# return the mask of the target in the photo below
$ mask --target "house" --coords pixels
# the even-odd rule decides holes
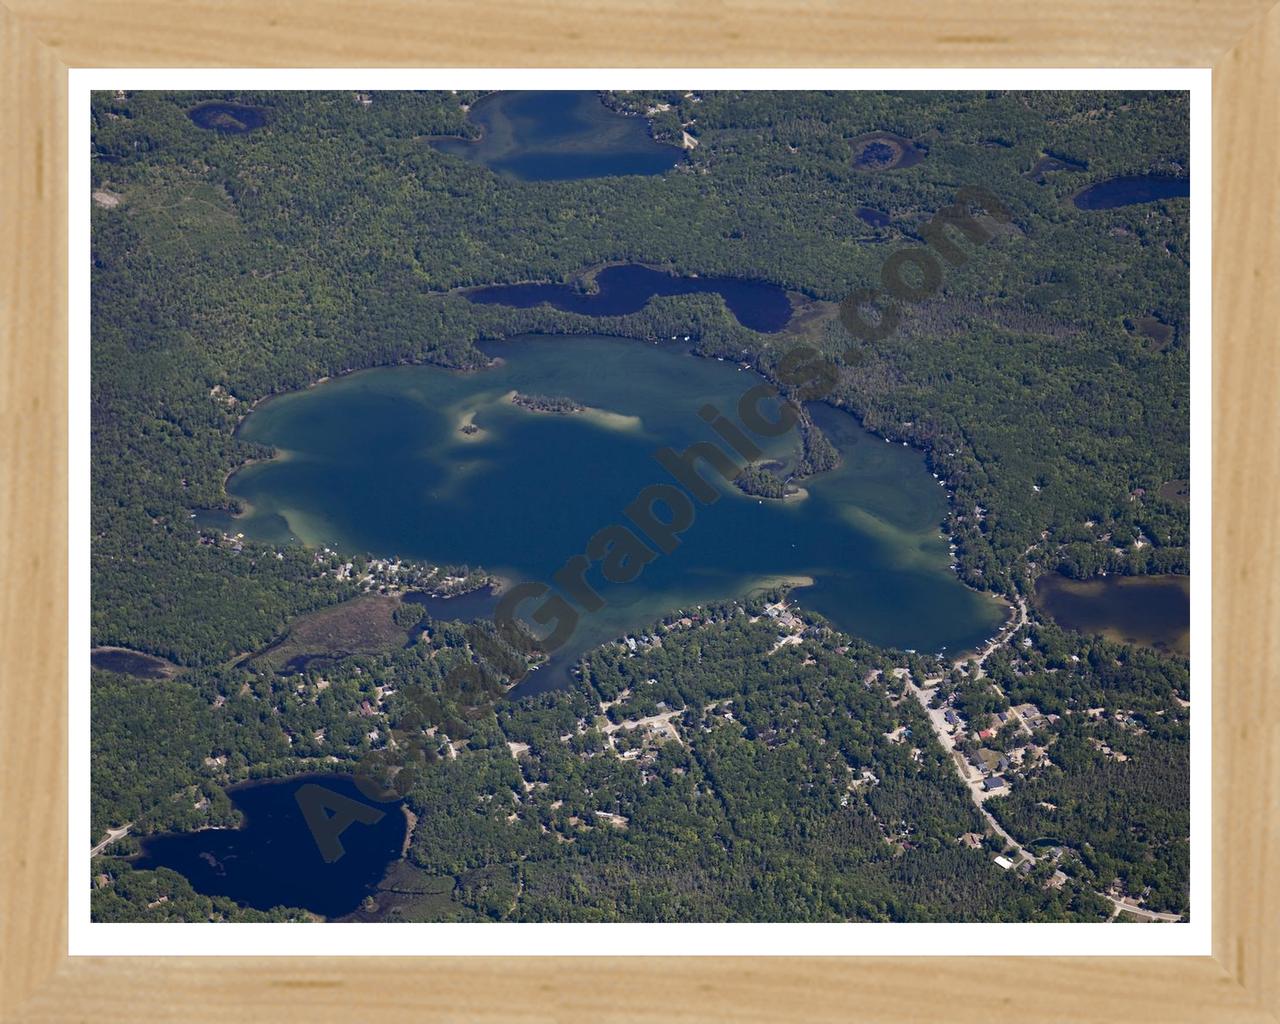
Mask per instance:
[[[979,833],[967,832],[960,836],[958,841],[963,845],[972,849],[977,849],[981,847],[982,843],[982,837]]]
[[[995,864],[1004,870],[1008,870],[1013,867],[1013,862],[1004,856],[996,856],[994,859]]]
[[[1001,777],[994,776],[983,779],[983,788],[987,791],[995,791],[1003,789],[1007,786],[1006,781]]]
[[[996,734],[996,730],[989,728],[978,731],[979,738],[984,740],[993,738]]]
[[[959,724],[959,719],[952,710],[948,709],[944,713],[944,718],[948,724],[954,726]]]
[[[1045,883],[1045,888],[1052,889],[1060,889],[1066,882],[1069,878],[1062,870],[1055,870],[1053,874]]]

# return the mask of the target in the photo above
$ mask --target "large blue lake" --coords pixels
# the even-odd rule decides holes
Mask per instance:
[[[427,365],[360,372],[264,403],[242,423],[241,437],[277,448],[281,458],[248,466],[233,476],[227,489],[251,508],[235,528],[270,541],[290,537],[343,550],[487,567],[511,581],[545,581],[604,526],[624,520],[623,510],[644,487],[672,480],[652,453],[717,438],[698,413],[708,403],[733,417],[740,397],[761,378],[730,363],[696,357],[681,348],[597,336],[523,338],[487,347],[502,359],[489,369],[464,374]],[[891,647],[959,652],[990,636],[1003,615],[1001,604],[964,586],[950,569],[948,547],[938,527],[946,512],[945,494],[916,451],[875,438],[843,411],[817,404],[812,415],[844,457],[837,469],[803,481],[806,497],[762,501],[721,482],[722,500],[699,510],[674,553],[655,559],[633,583],[609,584],[592,574],[606,607],[583,616],[559,664],[608,639],[643,628],[669,610],[732,597],[784,581],[808,584],[795,592],[798,600],[852,633]],[[572,399],[584,408],[568,414],[531,411],[512,402],[514,393]],[[762,445],[768,457],[793,464],[799,439],[795,431]],[[541,669],[522,688],[522,693],[564,681]]]

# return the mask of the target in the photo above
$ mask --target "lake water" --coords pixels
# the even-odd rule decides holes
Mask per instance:
[[[1039,577],[1035,587],[1037,605],[1060,626],[1088,634],[1101,634],[1112,640],[1143,645],[1185,656],[1189,651],[1190,577],[1183,575],[1133,576],[1109,576],[1077,581],[1052,573]]]
[[[1088,211],[1104,210],[1163,199],[1189,196],[1189,179],[1154,175],[1119,177],[1100,182],[1075,195],[1074,202],[1077,208]]]
[[[467,623],[491,617],[499,599],[491,587],[483,587],[466,593],[449,597],[440,597],[421,592],[411,592],[404,596],[404,602],[424,607],[431,619],[442,621],[455,621]]]
[[[596,291],[585,292],[571,285],[547,284],[523,284],[490,286],[470,290],[465,293],[471,302],[529,308],[545,303],[563,311],[598,316],[617,316],[638,312],[652,297],[712,292],[720,295],[731,312],[746,327],[764,333],[777,332],[787,325],[793,309],[784,289],[766,282],[734,278],[699,276],[691,277],[676,276],[639,265],[622,265],[603,268],[595,277]]]
[[[199,105],[187,112],[190,119],[201,128],[227,134],[243,134],[263,126],[266,122],[266,112],[258,108],[235,103],[221,102],[207,102]]]
[[[645,118],[620,114],[606,107],[596,92],[568,91],[497,92],[478,101],[467,115],[483,134],[478,141],[450,138],[434,138],[429,143],[439,151],[485,165],[499,174],[525,181],[565,180],[620,175],[656,175],[672,169],[683,157],[684,149],[654,141]]]
[[[142,840],[143,852],[133,865],[139,869],[169,868],[185,876],[199,893],[229,897],[240,904],[267,911],[277,906],[302,907],[331,919],[350,913],[375,889],[389,865],[400,857],[408,825],[398,803],[373,804],[360,793],[349,775],[310,775],[233,787],[227,793],[246,819],[243,829],[211,829],[191,833],[162,835]],[[326,864],[296,799],[298,788],[312,783],[382,812],[380,819],[370,824],[354,822],[340,833],[343,855]]]
[[[484,567],[514,581],[546,581],[602,527],[624,521],[623,510],[645,486],[672,480],[651,454],[665,444],[681,451],[693,442],[716,440],[698,410],[708,402],[734,418],[739,398],[761,378],[730,363],[694,357],[681,348],[597,336],[522,338],[488,347],[504,361],[484,371],[461,373],[428,366],[379,369],[355,374],[264,403],[243,421],[240,436],[288,452],[288,458],[250,465],[229,480],[228,490],[253,508],[236,526],[252,537],[260,520],[272,534],[281,520],[304,542],[346,550]],[[873,437],[844,412],[820,405],[813,413],[845,457],[840,468],[804,482],[809,497],[786,501],[758,500],[724,484],[719,502],[700,508],[675,551],[650,563],[633,583],[605,584],[594,570],[590,578],[608,604],[583,618],[553,667],[532,673],[521,694],[563,683],[561,668],[591,646],[644,627],[671,609],[738,596],[785,579],[811,577],[815,585],[795,592],[801,604],[821,612],[842,628],[886,646],[959,652],[990,636],[1004,615],[1000,603],[966,588],[948,567],[947,543],[939,533],[946,496],[916,451]],[[508,400],[511,391],[574,398],[588,410],[565,416],[527,411]],[[799,438],[793,432],[760,446],[773,458],[790,459]],[[470,435],[459,428],[468,421],[480,429]]]

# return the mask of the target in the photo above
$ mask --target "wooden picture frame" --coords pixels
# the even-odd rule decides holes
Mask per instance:
[[[89,4],[81,0],[8,0],[0,9],[0,78],[4,87],[0,213],[5,254],[0,266],[0,559],[5,575],[0,603],[0,645],[5,691],[0,707],[0,1010],[3,1020],[141,1019],[346,1020],[355,1017],[468,1020],[987,1020],[1001,1012],[1052,1020],[1272,1021],[1280,1019],[1280,888],[1277,884],[1280,700],[1267,672],[1280,655],[1278,537],[1272,508],[1280,469],[1280,353],[1274,343],[1280,295],[1270,278],[1280,261],[1280,9],[1267,0],[1015,7],[978,0],[942,7],[912,0],[889,11],[874,3],[679,7],[667,2],[628,10],[562,0],[547,8],[450,0],[265,6],[236,0],[200,10],[168,0]],[[71,67],[286,66],[523,66],[1085,66],[1214,67],[1214,416],[1213,957],[1188,958],[674,959],[71,958],[67,954],[67,71]]]

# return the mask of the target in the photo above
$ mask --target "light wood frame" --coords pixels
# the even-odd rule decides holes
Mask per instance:
[[[1280,726],[1280,692],[1268,674],[1280,659],[1278,543],[1274,507],[1280,495],[1280,288],[1271,277],[1280,267],[1280,12],[1269,0],[1067,0],[1055,5],[991,0],[812,1],[795,6],[751,0],[685,5],[659,0],[636,6],[557,0],[545,6],[452,0],[180,3],[176,0],[4,0],[0,10],[0,226],[0,686],[0,1018],[10,1021],[234,1019],[238,1021],[461,1020],[990,1020],[994,1017],[1083,1021],[1280,1021]],[[67,558],[67,69],[96,66],[597,66],[1080,66],[1213,67],[1214,153],[1214,880],[1213,956],[1196,958],[544,959],[70,958],[67,954],[66,878]]]

